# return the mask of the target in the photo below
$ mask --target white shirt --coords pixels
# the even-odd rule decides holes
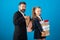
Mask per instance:
[[[19,13],[20,11],[23,16],[24,16],[24,13],[19,10]]]
[[[42,20],[40,16],[39,16],[36,17],[40,18],[41,22]]]

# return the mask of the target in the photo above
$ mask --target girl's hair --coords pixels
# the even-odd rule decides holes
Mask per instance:
[[[34,7],[32,10],[32,18],[36,18],[36,16],[35,9],[37,8],[41,8],[39,7]]]

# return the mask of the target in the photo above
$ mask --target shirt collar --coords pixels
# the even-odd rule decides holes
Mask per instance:
[[[23,12],[19,10],[19,13],[20,11],[23,16],[24,16],[24,13]]]
[[[40,18],[41,22],[42,20],[40,16],[39,16],[36,17]]]

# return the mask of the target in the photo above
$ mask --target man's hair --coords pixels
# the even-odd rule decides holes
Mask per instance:
[[[26,4],[25,2],[20,2],[19,5],[23,4],[27,5]]]

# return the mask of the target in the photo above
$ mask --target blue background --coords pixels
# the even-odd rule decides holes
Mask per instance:
[[[31,17],[32,15],[31,16],[32,12],[32,8],[35,6],[40,6],[42,9],[42,16],[44,20],[47,19],[50,21],[50,36],[47,36],[46,40],[60,40],[60,0],[0,0],[0,40],[12,40],[13,38],[14,28],[13,21],[13,17],[14,13],[18,10],[18,5],[20,1],[25,1],[27,3],[26,10],[26,15]],[[34,35],[34,32],[27,32],[28,38],[28,40],[34,40],[34,36],[33,38]]]

